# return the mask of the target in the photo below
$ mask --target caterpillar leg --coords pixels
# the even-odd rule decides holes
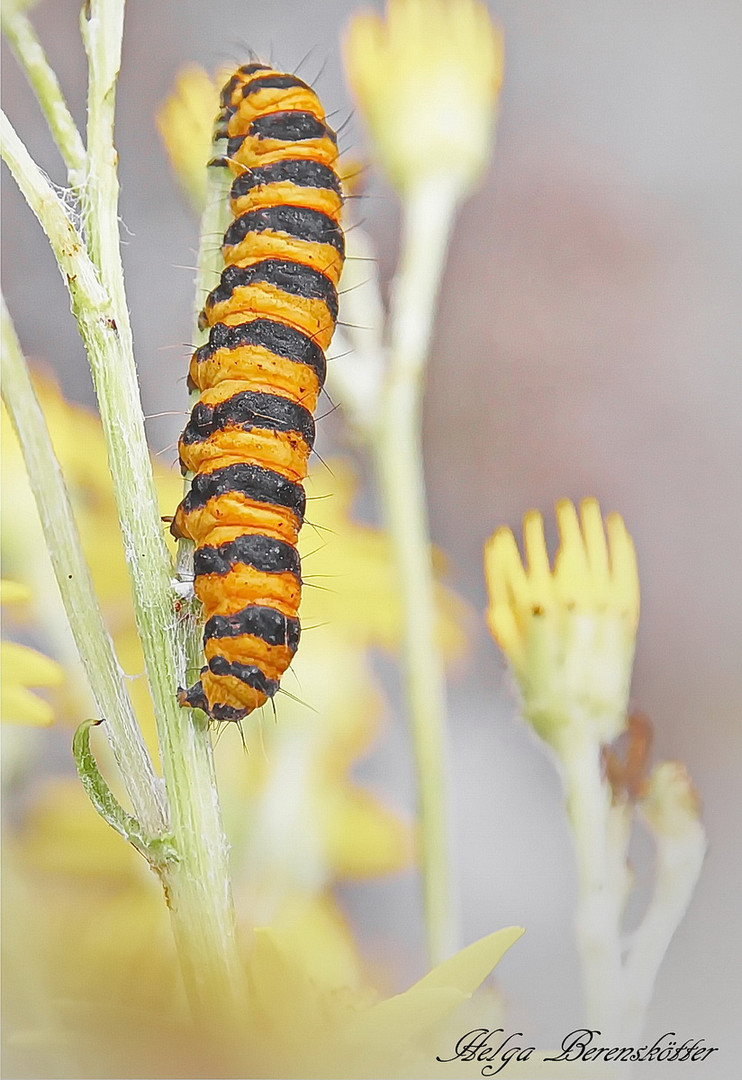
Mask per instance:
[[[201,674],[202,678],[187,690],[180,688],[177,695],[178,703],[183,707],[202,709],[212,720],[239,722],[274,696],[278,688],[278,682],[266,678],[259,668],[249,665],[230,664],[220,657],[215,657],[210,662],[210,666],[202,669]]]
[[[178,688],[177,699],[181,707],[196,708],[200,709],[208,714],[210,713],[208,702],[204,691],[202,682],[200,680],[187,690],[183,688]],[[203,668],[202,674],[209,669]]]

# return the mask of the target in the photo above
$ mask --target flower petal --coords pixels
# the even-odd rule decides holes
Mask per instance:
[[[58,686],[64,681],[64,671],[55,661],[28,647],[11,642],[1,642],[2,668],[1,706],[3,722],[47,727],[54,722],[54,712],[50,704],[32,693],[26,688],[32,686]]]

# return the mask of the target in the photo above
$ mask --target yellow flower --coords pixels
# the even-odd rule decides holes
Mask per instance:
[[[156,122],[173,170],[196,211],[200,213],[205,204],[207,181],[207,163],[212,155],[213,128],[219,105],[219,83],[213,81],[203,68],[194,65],[181,69],[177,77],[175,88],[156,114]]]
[[[338,879],[361,879],[395,872],[409,865],[413,856],[410,824],[375,794],[365,790],[352,778],[351,770],[373,741],[378,725],[381,702],[364,652],[327,626],[306,632],[295,661],[296,679],[285,677],[291,696],[279,693],[276,704],[277,721],[270,715],[253,719],[259,731],[250,735],[250,755],[236,755],[228,737],[222,738],[216,752],[226,825],[232,842],[234,870],[245,877],[243,906],[251,908],[253,922],[272,925],[287,898],[292,901],[321,894]]]
[[[476,181],[488,161],[498,93],[503,79],[504,50],[501,31],[492,25],[485,5],[477,0],[388,0],[385,20],[373,12],[358,14],[350,25],[345,44],[345,64],[347,77],[373,138],[382,163],[394,185],[404,193],[425,179],[450,178],[461,198]]]
[[[27,687],[58,686],[64,681],[64,670],[53,660],[30,648],[13,642],[5,641],[0,644],[2,672],[0,706],[3,722],[47,727],[54,721],[54,711],[49,703],[31,692]],[[28,588],[16,582],[4,580],[0,584],[0,599],[3,604],[17,603],[29,599],[31,594]]]
[[[35,1075],[53,1075],[63,1049],[74,1061],[63,1075],[93,1075],[104,1055],[116,1075],[196,1075],[332,1077],[426,1075],[437,1054],[448,1053],[463,1029],[455,1016],[522,931],[506,928],[477,941],[432,971],[404,993],[384,999],[367,980],[353,938],[330,898],[286,906],[278,923],[240,936],[252,990],[250,1009],[234,1046],[211,1042],[208,1033],[196,1034],[187,1014],[161,890],[142,859],[92,811],[78,782],[65,779],[47,783],[18,836],[7,839],[5,870],[10,882],[6,918],[9,927],[8,1000],[15,1004],[7,1023],[10,1046],[19,1059],[33,1039]],[[440,1027],[450,1016],[452,1027],[443,1034]],[[236,1052],[237,1062],[223,1057]]]
[[[602,743],[612,740],[624,729],[639,609],[639,589],[634,545],[619,514],[609,514],[604,526],[596,499],[585,499],[580,506],[580,520],[572,503],[564,499],[557,504],[556,512],[561,543],[551,570],[544,537],[541,514],[532,510],[524,517],[525,567],[522,561],[511,529],[499,528],[485,545],[485,569],[490,597],[487,623],[511,664],[522,691],[525,715],[544,739],[553,743],[564,725],[585,724]]]
[[[275,931],[258,930],[249,968],[254,1013],[247,1040],[263,1070],[258,1075],[321,1077],[425,1076],[438,1055],[447,1049],[441,1042],[441,1024],[473,994],[507,950],[522,934],[520,927],[508,927],[479,940],[435,968],[405,992],[382,1001],[367,986],[354,990],[325,979],[321,970],[306,969]]]
[[[53,722],[54,714],[51,704],[26,689],[31,686],[56,686],[63,682],[64,676],[62,669],[56,662],[32,649],[15,643],[2,641],[2,718],[4,722],[42,726],[48,726]]]
[[[326,623],[349,641],[367,646],[378,645],[391,649],[396,647],[402,633],[402,609],[397,587],[393,554],[388,538],[379,530],[353,520],[351,508],[356,492],[357,480],[348,460],[334,459],[312,470],[307,481],[307,520],[299,541],[304,579],[308,584],[302,596],[301,619],[304,626]],[[439,582],[435,590],[438,615],[437,635],[440,647],[449,660],[463,654],[465,639],[461,628],[467,613],[466,606],[457,595]],[[436,555],[438,567],[442,560]]]
[[[20,603],[29,600],[31,596],[31,592],[28,587],[20,583],[3,578],[0,582],[0,603],[5,604],[11,604]]]

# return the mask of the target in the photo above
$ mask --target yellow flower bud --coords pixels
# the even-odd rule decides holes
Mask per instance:
[[[571,501],[561,500],[556,510],[561,542],[551,570],[545,542],[542,516],[533,510],[523,518],[526,561],[522,562],[513,533],[507,528],[498,529],[485,546],[485,570],[490,596],[488,619],[490,630],[510,662],[521,689],[525,715],[543,739],[556,743],[562,728],[571,724],[588,725],[593,736],[606,743],[624,731],[639,609],[639,587],[633,543],[619,514],[609,514],[604,526],[596,499],[585,499],[580,506],[580,519]]]
[[[344,49],[347,76],[384,167],[394,185],[403,195],[423,180],[445,175],[454,184],[461,199],[478,179],[487,162],[492,141],[497,99],[503,76],[504,51],[501,31],[492,25],[485,5],[477,0],[388,0],[385,19],[372,12],[356,15],[349,28]]]
[[[206,165],[212,154],[213,129],[219,102],[219,85],[200,67],[194,65],[183,69],[178,74],[174,90],[158,111],[156,118],[158,128],[174,172],[195,209],[200,213],[205,203],[207,178]]]
[[[700,827],[700,807],[698,795],[684,765],[677,761],[666,761],[657,765],[650,776],[648,790],[641,804],[643,814],[655,833],[665,838],[678,840],[697,833]]]

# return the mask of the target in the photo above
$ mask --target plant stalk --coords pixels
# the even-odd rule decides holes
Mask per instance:
[[[193,322],[193,341],[197,347],[208,338],[208,330],[199,329],[199,317],[205,300],[224,266],[220,242],[215,243],[214,237],[223,233],[230,215],[228,197],[232,177],[225,168],[211,166],[208,171],[204,206],[200,224],[200,239],[195,286]],[[181,625],[186,659],[186,673],[190,682],[203,663],[202,620],[201,606],[195,597],[192,586],[194,578],[193,565],[194,543],[186,537],[178,540],[174,579],[181,585],[181,596],[184,602]],[[190,405],[194,405],[200,395],[197,389],[191,393]],[[184,495],[188,493],[191,483],[190,474],[184,483]]]
[[[62,93],[55,73],[49,64],[32,24],[24,12],[11,10],[3,13],[2,22],[3,30],[36,96],[53,137],[67,168],[69,184],[75,189],[79,189],[85,180],[86,170],[86,152],[82,139]]]
[[[605,1037],[622,1038],[621,1001],[621,959],[620,918],[626,894],[625,883],[617,880],[615,855],[610,846],[611,833],[616,833],[611,817],[612,791],[601,773],[601,749],[599,741],[580,722],[567,726],[554,741],[561,763],[565,788],[567,809],[572,831],[578,871],[577,938],[582,968],[588,1026],[600,1029]]]
[[[381,493],[390,537],[395,553],[403,614],[403,665],[416,765],[419,814],[419,839],[429,960],[433,966],[457,951],[457,935],[451,897],[446,789],[445,680],[435,629],[434,580],[426,503],[421,434],[421,410],[425,368],[445,257],[456,205],[455,190],[447,188],[444,175],[424,182],[405,199],[401,258],[391,297],[391,334],[388,369],[382,395],[379,424],[374,444]]]
[[[237,950],[226,837],[223,833],[208,726],[177,705],[174,691],[186,672],[183,645],[177,638],[169,566],[145,436],[124,287],[119,243],[117,157],[113,141],[115,97],[123,28],[124,0],[92,0],[81,16],[83,38],[90,66],[88,102],[88,178],[84,191],[83,210],[88,248],[109,293],[117,330],[118,362],[93,366],[133,588],[137,618],[153,698],[173,834],[180,862],[162,875],[185,981],[195,1015],[211,1023],[237,1021],[243,1014],[244,981]]]
[[[116,164],[111,134],[123,8],[120,0],[91,0],[85,19],[86,46],[91,60],[91,112],[100,127],[89,131],[89,175],[83,191],[83,214],[92,261],[52,187],[32,160],[5,117],[0,121],[3,155],[20,188],[48,236],[72,300],[72,307],[90,360],[99,403],[134,598],[135,614],[153,699],[174,842],[179,861],[162,876],[185,980],[195,1015],[204,1020],[235,1021],[243,1015],[244,980],[236,945],[227,852],[216,791],[208,730],[176,705],[175,691],[184,674],[184,652],[176,637],[176,622],[165,547],[144,431],[119,254]]]
[[[655,885],[649,905],[642,921],[634,934],[624,968],[624,994],[625,1038],[637,1038],[641,1035],[659,969],[674,934],[687,911],[700,874],[707,847],[705,832],[699,820],[686,828],[683,833],[676,836],[664,836],[654,830],[656,848]]]
[[[50,556],[70,626],[100,714],[107,719],[106,730],[136,816],[150,834],[155,835],[165,830],[167,823],[167,809],[161,782],[156,774],[134,716],[125,681],[99,607],[84,555],[68,492],[16,334],[3,299],[2,304],[2,372],[3,396],[23,451],[30,482],[45,535],[54,540],[49,546]]]

